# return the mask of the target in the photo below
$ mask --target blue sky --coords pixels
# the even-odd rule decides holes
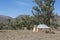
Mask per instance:
[[[0,0],[0,15],[4,15],[9,16],[14,18],[18,16],[19,15],[27,14],[28,15],[32,15],[32,11],[31,13],[32,7],[35,5],[32,1],[34,0]],[[60,0],[56,0],[55,4],[55,8],[54,12],[59,14],[60,16],[59,12],[60,14]]]

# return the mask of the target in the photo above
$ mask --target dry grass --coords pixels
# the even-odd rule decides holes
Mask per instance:
[[[60,40],[60,31],[55,31],[55,34],[48,34],[41,32],[32,32],[32,30],[26,30],[28,31],[24,30],[12,30],[14,31],[8,30],[9,31],[6,30],[4,31],[0,31],[0,40]]]

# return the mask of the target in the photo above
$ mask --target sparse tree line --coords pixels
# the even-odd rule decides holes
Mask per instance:
[[[10,30],[8,29],[13,30],[23,29],[23,27],[26,27],[27,29],[31,29],[35,26],[33,25],[45,24],[49,26],[49,27],[56,28],[57,30],[58,24],[54,22],[57,21],[53,18],[56,16],[54,12],[53,13],[55,0],[34,0],[34,4],[35,3],[38,5],[36,6],[35,6],[31,9],[33,9],[32,12],[33,16],[28,15],[24,15],[18,18],[19,17],[15,18],[15,22],[11,22],[11,20],[9,18],[5,24],[4,23],[0,23],[0,27],[1,31],[3,29],[7,29]]]

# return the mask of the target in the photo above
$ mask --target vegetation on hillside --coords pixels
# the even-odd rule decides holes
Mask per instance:
[[[25,26],[27,29],[31,29],[35,26],[34,25],[44,24],[48,25],[48,26],[53,28],[57,28],[58,24],[54,21],[56,21],[55,16],[56,16],[54,12],[53,13],[55,0],[34,0],[34,3],[38,4],[37,5],[31,8],[33,9],[32,12],[33,16],[27,15],[22,15],[16,18],[12,21],[11,22],[11,18],[10,20],[8,17],[7,22],[4,23],[4,22],[1,23],[0,21],[0,30],[6,29],[9,30],[9,29],[12,30],[16,30],[23,29]]]

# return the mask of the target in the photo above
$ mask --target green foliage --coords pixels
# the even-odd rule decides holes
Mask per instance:
[[[51,23],[50,19],[51,20],[53,21],[54,17],[53,10],[54,10],[54,6],[55,0],[35,0],[35,3],[38,5],[33,7],[33,11],[32,12],[35,17],[35,20],[38,21],[37,23],[40,24],[40,23],[45,24],[47,24],[49,27]],[[38,20],[36,20],[36,19],[37,19]]]
[[[18,23],[19,27],[20,28],[27,27],[27,29],[31,29],[32,25],[32,17],[28,15],[24,15],[24,17],[21,17],[19,20],[18,18],[16,22]]]
[[[2,30],[2,29],[4,25],[4,24],[0,22],[0,30]]]

